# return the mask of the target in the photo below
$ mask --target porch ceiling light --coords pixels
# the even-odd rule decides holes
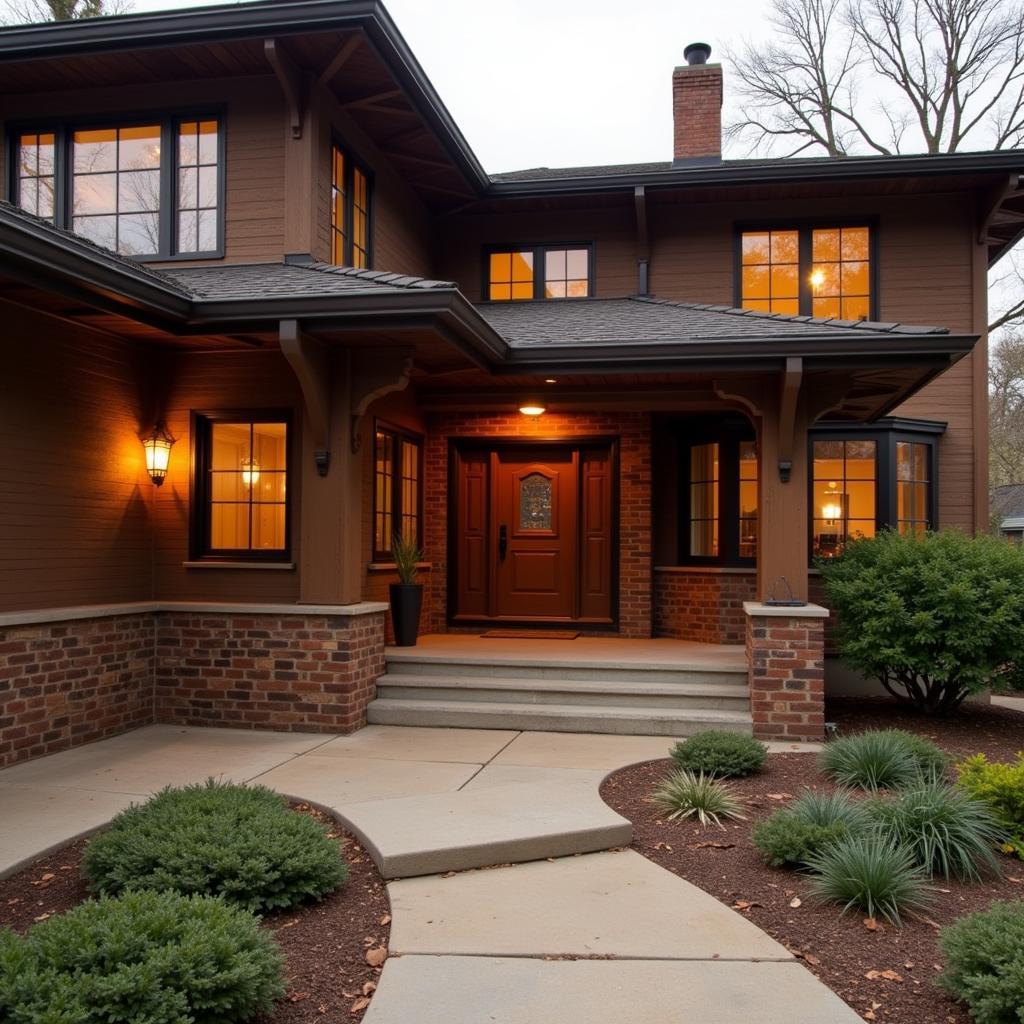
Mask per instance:
[[[161,486],[167,474],[171,449],[175,441],[163,425],[158,423],[149,434],[144,435],[141,440],[145,452],[146,468],[154,485]]]
[[[530,399],[519,406],[519,410],[521,414],[534,417],[542,415],[546,410],[545,405],[538,401]]]

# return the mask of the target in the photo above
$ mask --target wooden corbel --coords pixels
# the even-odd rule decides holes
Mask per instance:
[[[766,405],[766,390],[764,378],[749,378],[747,379],[726,379],[713,381],[713,389],[717,397],[722,400],[736,402],[743,406],[753,418],[763,416]]]
[[[792,469],[796,422],[799,398],[803,375],[803,365],[801,357],[787,357],[782,377],[779,404],[778,470],[781,482],[785,483],[789,481]]]
[[[403,390],[408,384],[413,364],[413,350],[408,348],[367,351],[357,350],[351,353],[350,375],[351,448],[354,454],[360,450],[362,438],[359,429],[360,420],[373,401],[390,393]]]
[[[277,39],[270,38],[264,40],[264,53],[279,82],[287,107],[292,138],[298,139],[302,138],[305,91],[302,74],[292,58]]]
[[[323,477],[327,475],[330,459],[329,445],[331,410],[330,387],[330,373],[326,349],[320,342],[304,333],[296,320],[286,320],[279,323],[279,342],[281,350],[297,377],[303,394],[309,425],[313,436],[314,460],[318,474]]]

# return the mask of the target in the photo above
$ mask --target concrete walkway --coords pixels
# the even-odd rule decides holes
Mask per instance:
[[[632,827],[600,801],[598,786],[608,772],[625,764],[665,756],[671,740],[653,737],[374,727],[346,737],[155,726],[0,772],[0,875],[108,820],[119,809],[162,787],[218,777],[257,782],[328,807],[357,832],[388,879],[393,917],[391,950],[365,1024],[537,1024],[583,1017],[593,1024],[640,1020],[653,1024],[721,1024],[756,1020],[760,1024],[853,1024],[860,1019],[773,939],[707,894],[627,849]]]

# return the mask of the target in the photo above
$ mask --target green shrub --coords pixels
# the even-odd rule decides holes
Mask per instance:
[[[958,785],[975,798],[982,801],[991,808],[1006,832],[1003,847],[1004,852],[1015,853],[1024,860],[1024,752],[1019,752],[1015,763],[990,763],[982,753],[970,758],[958,766]]]
[[[798,819],[808,824],[827,828],[836,825],[844,825],[850,831],[855,832],[868,826],[869,820],[863,801],[854,800],[847,790],[825,792],[806,790],[788,809]]]
[[[926,778],[938,778],[944,776],[952,762],[952,758],[933,742],[918,734],[903,730],[892,729],[885,731],[898,735],[914,759],[919,773]]]
[[[882,838],[911,851],[916,864],[932,875],[940,874],[947,879],[954,876],[966,880],[980,880],[982,867],[999,871],[992,849],[1001,841],[1003,832],[995,816],[987,805],[960,789],[935,778],[927,779],[887,800],[877,799],[869,801],[867,808],[876,831]]]
[[[762,768],[767,755],[767,746],[744,734],[725,731],[709,730],[697,733],[688,739],[676,744],[670,754],[681,769],[724,778],[745,776],[756,772]]]
[[[920,777],[919,763],[904,738],[905,734],[895,730],[866,732],[837,739],[826,744],[819,755],[819,768],[840,785],[873,790],[911,785]]]
[[[18,1024],[233,1024],[269,1010],[284,993],[281,955],[273,939],[250,913],[209,897],[137,891],[116,899],[107,897],[86,902],[71,911],[32,927],[24,937],[0,931],[0,1020]]]
[[[843,904],[843,912],[856,908],[871,917],[882,917],[898,925],[901,910],[916,910],[927,905],[925,876],[915,863],[912,852],[875,836],[858,837],[851,836],[829,846],[808,860],[808,867],[818,875],[810,883],[812,893],[819,899]]]
[[[939,944],[946,961],[946,969],[938,979],[938,984],[967,1006],[976,1024],[1020,1024],[1024,1019],[1024,902],[993,903],[987,910],[962,917],[941,932]]]
[[[652,796],[653,802],[660,808],[668,812],[668,821],[696,816],[702,826],[707,826],[710,822],[722,828],[721,819],[742,819],[741,806],[727,785],[710,776],[680,769],[674,772],[664,779]]]
[[[843,822],[835,822],[829,825],[820,825],[803,820],[791,810],[785,809],[777,812],[768,819],[757,824],[753,831],[753,841],[763,854],[766,862],[774,867],[804,866],[815,855],[847,836],[849,827]]]
[[[819,561],[830,606],[837,614],[839,650],[849,666],[879,680],[890,693],[926,712],[940,714],[956,708],[969,695],[996,683],[1019,690],[1024,678],[1024,554],[1024,549],[989,536],[970,537],[954,530],[916,536],[884,530],[875,537],[852,542],[840,558]]]
[[[115,817],[109,828],[87,844],[82,865],[92,891],[109,895],[140,888],[222,896],[227,900],[254,911],[286,907],[324,896],[338,887],[348,874],[337,845],[326,838],[324,829],[310,817],[290,810],[282,797],[265,788],[223,784],[210,780],[206,784],[164,790],[143,804],[129,808]]]

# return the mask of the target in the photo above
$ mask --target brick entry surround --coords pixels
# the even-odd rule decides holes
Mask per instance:
[[[351,732],[365,724],[365,709],[375,692],[375,681],[384,672],[384,605],[367,603],[353,606],[284,606],[140,603],[133,605],[0,615],[0,768],[156,722],[297,731]]]
[[[756,598],[756,570],[702,569],[683,567],[655,567],[654,572],[654,635],[714,644],[744,644],[746,634],[746,617],[743,604]]]

